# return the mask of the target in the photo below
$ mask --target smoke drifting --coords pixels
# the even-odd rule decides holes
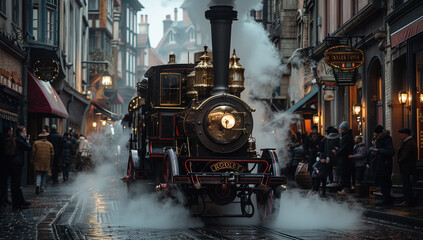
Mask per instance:
[[[114,130],[114,134],[109,131],[103,134],[97,134],[87,137],[92,140],[91,146],[93,154],[92,161],[96,164],[95,169],[91,172],[87,172],[79,173],[73,183],[73,187],[79,192],[78,201],[90,200],[98,195],[105,195],[112,199],[116,202],[117,208],[111,215],[109,224],[119,226],[155,229],[171,229],[193,227],[199,227],[203,223],[197,219],[191,218],[190,212],[182,206],[162,197],[160,193],[145,190],[152,187],[140,184],[132,186],[135,192],[144,194],[138,194],[133,197],[129,197],[127,191],[126,184],[119,179],[126,173],[126,166],[129,153],[126,147],[129,137],[129,132],[125,131]],[[119,145],[121,149],[120,155],[116,153]],[[120,128],[119,124],[116,124],[116,128]]]
[[[301,194],[297,191],[293,190],[282,193],[280,211],[278,218],[272,225],[272,227],[291,229],[345,229],[353,227],[360,223],[361,216],[363,211],[361,207],[357,206],[349,206],[347,203],[341,204],[329,199],[325,200],[320,199],[317,195],[311,194],[307,195],[305,194]]]

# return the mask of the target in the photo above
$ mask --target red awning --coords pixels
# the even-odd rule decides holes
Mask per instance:
[[[423,31],[423,19],[421,16],[420,18],[412,22],[405,27],[391,34],[391,46],[394,47],[401,43],[402,42],[410,38]]]
[[[44,113],[52,116],[53,117],[64,118],[68,118],[69,116],[65,107],[59,96],[49,83],[37,79],[32,73],[28,72],[28,112],[39,113]]]

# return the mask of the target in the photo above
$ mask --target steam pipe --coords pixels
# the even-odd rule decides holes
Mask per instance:
[[[211,24],[212,38],[213,58],[214,72],[214,86],[212,90],[212,95],[222,94],[225,93],[229,93],[228,81],[229,79],[229,63],[230,51],[231,33],[231,29],[232,21],[237,19],[237,12],[233,10],[233,6],[216,5],[218,6],[211,6],[210,9],[205,12],[206,19],[210,20]]]

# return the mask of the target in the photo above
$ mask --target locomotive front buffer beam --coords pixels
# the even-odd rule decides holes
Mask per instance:
[[[269,173],[260,174],[242,173],[235,172],[215,173],[192,172],[185,175],[173,176],[173,183],[178,184],[192,184],[198,188],[202,185],[225,184],[233,185],[238,184],[249,184],[269,186],[276,186],[286,184],[287,180],[284,176],[273,176]]]

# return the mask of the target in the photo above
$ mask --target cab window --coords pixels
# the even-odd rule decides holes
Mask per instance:
[[[172,106],[173,105],[180,105],[181,103],[181,75],[178,73],[161,73],[160,76],[161,81],[160,82],[160,87],[161,91],[160,96],[160,105]]]

